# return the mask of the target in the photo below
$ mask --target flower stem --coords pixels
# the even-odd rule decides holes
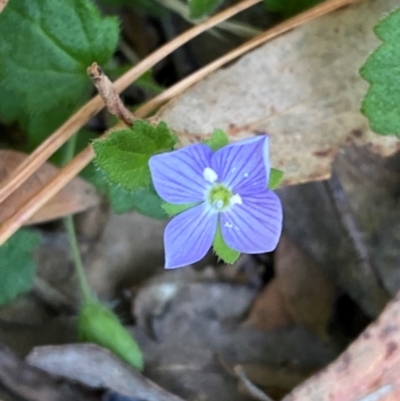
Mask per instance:
[[[65,226],[70,247],[71,256],[73,260],[76,273],[82,297],[85,304],[89,302],[93,299],[91,290],[86,277],[82,260],[79,248],[75,229],[72,214],[63,218],[63,221]],[[77,134],[76,134],[66,143],[63,154],[62,163],[64,165],[68,163],[73,158],[76,144]]]

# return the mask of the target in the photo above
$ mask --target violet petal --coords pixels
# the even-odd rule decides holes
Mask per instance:
[[[182,204],[203,201],[205,191],[209,183],[204,179],[203,174],[205,168],[210,166],[210,161],[212,153],[211,149],[207,146],[202,144],[195,144],[178,150],[153,156],[148,160],[154,186],[157,192],[161,198],[170,203],[177,204]]]
[[[218,181],[228,186],[234,193],[238,193],[242,196],[249,195],[257,191],[264,191],[268,184],[270,167],[269,158],[269,137],[265,135],[261,135],[226,146],[216,152],[211,159],[211,166],[217,173],[219,178]]]
[[[250,197],[242,197],[242,204],[233,205],[228,211],[221,213],[221,231],[224,239],[228,246],[235,250],[245,253],[260,253],[273,251],[277,245],[281,234],[282,226],[282,208],[280,200],[274,192],[265,189],[263,192],[257,193]]]
[[[212,212],[204,203],[185,211],[173,218],[166,227],[164,234],[165,258],[165,268],[170,269],[185,266],[198,261],[204,257],[211,246],[216,232],[218,217],[218,213]]]

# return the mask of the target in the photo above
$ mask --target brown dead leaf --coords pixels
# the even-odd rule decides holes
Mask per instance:
[[[290,393],[283,401],[396,401],[400,400],[400,378],[399,374],[400,368],[400,293],[387,307],[377,321],[367,328],[360,336],[340,357],[321,372],[311,378]]]
[[[263,391],[274,399],[280,399],[295,387],[301,383],[310,376],[311,372],[309,371],[301,371],[298,369],[286,367],[276,368],[277,367],[272,368],[261,364],[251,363],[245,363],[241,365],[249,380],[261,388]]]
[[[285,235],[282,235],[279,245],[276,251],[275,258],[276,279],[279,285],[286,306],[290,314],[295,321],[312,331],[316,333],[322,338],[327,338],[326,330],[332,313],[336,292],[335,284],[327,278],[322,269]]]
[[[276,276],[256,299],[247,322],[260,329],[267,330],[296,323],[300,324],[319,335],[324,340],[327,336],[326,331],[331,315],[335,298],[335,285],[327,279],[322,270],[295,244],[285,235],[282,235],[280,242],[275,255],[275,266]]]
[[[26,223],[31,224],[39,223],[59,218],[68,215],[84,211],[98,204],[100,200],[99,196],[92,186],[80,178],[75,178],[55,196]],[[10,196],[0,204],[0,223],[4,221],[8,218],[25,203],[48,181],[57,173],[58,169],[47,162],[32,176]],[[18,165],[24,161],[27,156],[25,154],[11,150],[0,150],[0,184]]]
[[[261,330],[270,330],[282,327],[288,326],[294,323],[294,320],[289,312],[280,286],[281,284],[275,277],[257,297],[253,305],[252,306],[250,314],[246,324]]]
[[[366,0],[312,21],[276,39],[249,53],[231,67],[218,71],[170,102],[157,113],[156,119],[165,121],[171,128],[178,132],[183,144],[197,142],[218,128],[225,129],[232,141],[267,132],[271,137],[271,151],[272,165],[285,172],[284,185],[324,179],[330,176],[332,160],[340,147],[353,142],[359,145],[370,143],[372,148],[383,155],[389,155],[398,149],[399,142],[396,138],[377,136],[368,129],[367,120],[359,113],[361,101],[369,85],[360,77],[358,72],[368,56],[380,43],[373,32],[373,27],[383,15],[398,6],[398,0]]]

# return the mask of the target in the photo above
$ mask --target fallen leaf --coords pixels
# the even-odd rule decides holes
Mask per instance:
[[[252,307],[247,323],[262,330],[269,330],[274,328],[287,326],[295,323],[300,324],[319,335],[323,339],[327,339],[326,331],[333,309],[336,293],[335,284],[327,278],[321,268],[284,234],[281,239],[275,254],[275,277],[257,297]]]
[[[334,170],[338,176],[344,190],[359,230],[368,250],[368,256],[380,278],[385,289],[394,297],[400,289],[399,249],[400,239],[400,214],[399,201],[400,173],[399,169],[400,163],[399,154],[390,159],[371,153],[364,149],[357,149],[353,147],[349,147],[339,154],[334,164]]]
[[[272,166],[284,172],[284,181],[286,185],[324,179],[330,176],[332,160],[342,145],[350,143],[361,145],[370,143],[372,148],[383,155],[393,154],[400,146],[397,138],[377,136],[369,130],[366,119],[360,114],[361,101],[369,86],[359,75],[358,71],[372,50],[380,44],[373,31],[373,27],[383,15],[399,5],[397,0],[366,0],[314,20],[285,34],[249,53],[233,65],[225,69],[218,71],[170,102],[157,113],[155,120],[162,120],[178,133],[182,144],[197,142],[209,135],[217,128],[225,130],[233,141],[267,132],[271,137],[271,150]]]
[[[270,396],[274,399],[280,399],[292,389],[301,383],[311,375],[311,371],[301,370],[290,367],[272,368],[261,364],[249,363],[245,363],[241,365],[248,378],[255,384],[260,387]]]
[[[40,223],[59,218],[68,215],[84,211],[100,203],[100,197],[92,186],[80,178],[75,178],[56,195],[25,224],[31,224]],[[58,172],[57,168],[50,164],[46,163],[22,185],[4,201],[0,205],[0,223],[4,221],[11,216],[23,205],[48,181]],[[0,186],[2,181],[26,159],[27,155],[13,150],[0,150]]]
[[[135,314],[139,327],[134,333],[139,342],[143,338],[137,334],[139,329],[146,330],[151,327],[157,341],[141,342],[141,347],[145,361],[145,371],[149,378],[163,387],[187,400],[218,401],[250,401],[250,398],[240,393],[235,382],[226,372],[226,366],[234,366],[238,364],[256,364],[266,365],[272,370],[281,371],[282,367],[295,367],[298,372],[309,372],[323,367],[335,354],[312,333],[297,325],[268,331],[261,331],[249,326],[244,327],[242,323],[257,292],[256,288],[243,285],[219,282],[209,278],[201,278],[197,271],[190,272],[191,268],[167,272],[141,287],[135,301]],[[280,389],[283,394],[291,389],[286,381],[285,388]],[[184,274],[178,271],[190,270]]]
[[[55,377],[52,372],[46,372],[31,366],[25,362],[20,360],[4,345],[0,345],[0,380],[2,389],[6,389],[9,393],[18,399],[22,399],[28,401],[50,400],[67,401],[73,400],[78,401],[97,401],[104,400],[102,392],[97,392],[75,383]]]
[[[376,322],[370,325],[349,347],[338,359],[316,375],[312,377],[295,389],[281,401],[322,401],[326,400],[333,401],[398,401],[400,397],[400,379],[398,373],[400,369],[400,327],[399,323],[400,313],[400,293],[390,302]]]
[[[70,344],[59,346],[46,346],[34,348],[27,358],[27,362],[33,366],[49,373],[58,375],[81,383],[87,386],[98,389],[107,388],[129,397],[135,397],[149,401],[183,401],[182,399],[164,390],[143,376],[109,351],[94,344]]]
[[[336,287],[334,283],[326,277],[322,269],[293,242],[285,235],[283,235],[276,251],[275,258],[275,262],[276,278],[286,306],[294,321],[319,335],[323,339],[327,338],[326,330],[332,314],[336,295]]]
[[[253,304],[248,318],[245,324],[263,330],[271,330],[277,328],[293,325],[294,321],[286,305],[285,300],[280,287],[281,283],[275,278],[270,281],[260,294],[259,293]]]

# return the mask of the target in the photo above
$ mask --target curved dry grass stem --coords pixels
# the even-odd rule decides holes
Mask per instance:
[[[224,64],[241,55],[253,48],[308,21],[323,15],[346,5],[356,2],[361,0],[329,0],[280,24],[260,35],[219,59],[213,62],[167,90],[137,110],[135,114],[139,117],[146,117],[151,111],[178,94]],[[0,246],[27,221],[35,213],[43,206],[70,181],[87,165],[93,160],[94,153],[91,147],[88,147],[80,153],[22,207],[0,226]]]
[[[0,203],[5,199],[33,174],[42,164],[73,135],[104,107],[101,97],[97,95],[93,98],[81,108],[35,150],[10,176],[3,184],[0,190]],[[146,71],[148,70],[175,50],[190,40],[212,27],[242,11],[260,2],[262,0],[243,0],[243,1],[219,13],[198,25],[188,30],[163,46],[144,59],[136,65],[114,82],[114,87],[119,94],[124,90]]]

